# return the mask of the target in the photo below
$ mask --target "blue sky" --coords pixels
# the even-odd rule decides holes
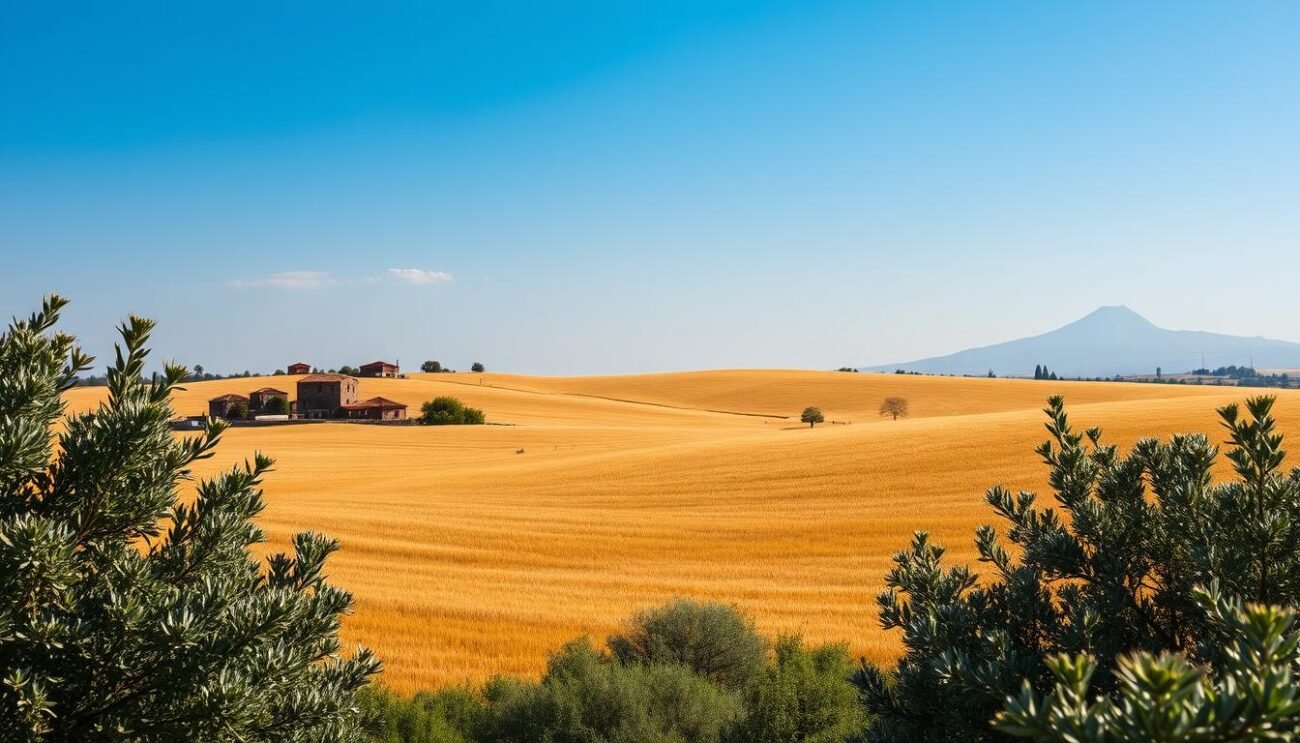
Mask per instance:
[[[219,371],[266,370],[300,358],[325,367],[385,358],[538,373],[592,373],[763,366],[822,368],[903,360],[1049,330],[1104,304],[1128,304],[1159,325],[1300,340],[1300,44],[1300,5],[1284,3],[810,2],[362,3],[6,3],[0,17],[0,313],[28,313],[48,290],[72,297],[67,326],[99,355],[110,351],[113,325],[130,311],[159,318],[158,354]]]

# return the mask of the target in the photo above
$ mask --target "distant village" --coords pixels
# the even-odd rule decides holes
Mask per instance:
[[[230,393],[213,398],[208,401],[208,416],[230,420],[315,420],[332,419],[386,421],[404,420],[407,416],[407,405],[379,396],[359,400],[359,378],[397,378],[402,376],[398,364],[376,361],[358,367],[357,377],[339,373],[313,373],[311,365],[300,362],[286,366],[287,375],[304,375],[295,383],[296,395],[291,399],[289,391],[269,386],[250,391],[247,395]]]

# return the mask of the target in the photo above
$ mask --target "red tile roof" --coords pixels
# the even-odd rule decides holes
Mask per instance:
[[[245,402],[249,399],[242,395],[234,394],[232,393],[223,395],[210,399],[210,402],[227,401],[238,401]]]
[[[385,409],[406,409],[407,405],[401,403],[393,400],[381,397],[376,397],[355,403],[343,405],[344,409],[354,410],[378,408]]]
[[[355,378],[347,375],[323,373],[321,374],[314,374],[308,375],[299,380],[299,383],[310,382],[338,382],[350,379],[356,382]]]
[[[251,394],[273,394],[285,395],[289,394],[285,391],[269,387],[256,390]]]
[[[374,361],[361,366],[362,369],[373,367],[390,367],[395,369],[399,367],[395,364],[383,361]]]

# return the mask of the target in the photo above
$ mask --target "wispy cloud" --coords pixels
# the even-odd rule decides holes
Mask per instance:
[[[429,284],[450,282],[453,278],[451,274],[443,271],[436,271],[413,268],[389,268],[386,276],[391,280],[402,283],[417,284]]]
[[[254,279],[242,279],[231,281],[230,286],[237,288],[268,288],[301,289],[317,288],[337,283],[327,272],[302,270],[277,273]]]
[[[296,290],[303,289],[311,289],[344,284],[367,284],[396,283],[418,285],[425,285],[450,282],[454,279],[450,273],[416,268],[390,268],[382,275],[348,279],[340,279],[322,271],[287,271],[250,279],[238,279],[229,282],[229,286],[239,289],[254,288],[266,288]]]

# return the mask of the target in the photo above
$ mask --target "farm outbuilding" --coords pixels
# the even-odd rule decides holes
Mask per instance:
[[[344,415],[349,418],[354,419],[387,420],[400,420],[406,418],[407,405],[382,397],[375,397],[363,401],[343,406]]]
[[[263,412],[268,402],[272,399],[277,397],[284,398],[287,404],[289,399],[289,392],[268,387],[251,392],[248,399],[248,408],[250,412],[255,414]]]
[[[249,398],[236,394],[226,394],[210,399],[208,404],[209,412],[209,416],[216,418],[228,418],[230,409],[237,404],[242,404],[245,410],[248,411]]]
[[[286,370],[288,375],[298,375],[309,374],[311,371],[311,365],[301,362],[297,362],[287,366]]]
[[[343,416],[346,406],[353,404],[357,401],[357,392],[358,380],[350,376],[339,374],[313,374],[305,377],[297,383],[296,411],[299,417],[308,418],[334,418]]]
[[[361,366],[359,370],[360,376],[365,377],[388,377],[393,378],[397,377],[400,371],[398,365],[382,361],[375,361]]]

